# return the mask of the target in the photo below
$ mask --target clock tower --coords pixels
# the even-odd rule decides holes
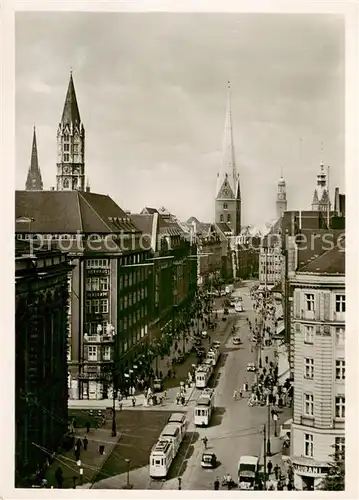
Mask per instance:
[[[233,235],[239,235],[241,230],[241,200],[239,176],[237,173],[234,147],[232,123],[230,95],[230,82],[228,82],[228,88],[227,105],[225,127],[222,151],[222,161],[221,170],[217,177],[217,182],[215,204],[215,223],[226,223],[233,233]]]
[[[57,173],[56,178],[57,190],[74,190],[85,191],[85,131],[82,123],[80,117],[75,90],[72,74],[71,73],[61,121],[58,128],[57,135]]]
[[[282,174],[277,185],[277,199],[276,203],[277,215],[277,219],[278,219],[283,216],[283,214],[287,209],[286,188],[286,184]]]

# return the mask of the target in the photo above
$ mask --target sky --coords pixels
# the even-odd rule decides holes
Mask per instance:
[[[277,183],[282,170],[287,184],[288,209],[309,209],[321,160],[330,167],[330,190],[337,186],[344,190],[344,17],[327,14],[110,13],[60,12],[20,12],[16,17],[16,189],[24,189],[31,153],[33,126],[36,125],[39,162],[45,190],[56,185],[56,136],[72,67],[80,113],[86,132],[86,172],[93,192],[108,194],[124,209],[139,212],[144,206],[157,207],[164,206],[182,220],[194,216],[203,221],[213,221],[216,178],[221,166],[221,148],[224,130],[227,82],[231,81],[232,118],[237,170],[240,174],[242,201],[242,223],[260,225],[275,217]]]

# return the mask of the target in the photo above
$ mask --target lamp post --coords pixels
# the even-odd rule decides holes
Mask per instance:
[[[107,329],[107,333],[111,334],[114,338],[113,360],[113,395],[112,418],[112,437],[117,437],[116,414],[116,404],[117,370],[117,343],[116,341],[117,337],[112,326],[113,325],[108,324]]]
[[[268,425],[267,440],[266,447],[267,451],[266,452],[267,456],[271,457],[271,451],[270,432],[270,409],[269,394],[267,397],[268,418]]]
[[[123,488],[126,489],[132,489],[133,486],[134,485],[130,484],[130,475],[129,477],[130,471],[130,459],[126,458],[125,461],[127,465],[127,481]]]

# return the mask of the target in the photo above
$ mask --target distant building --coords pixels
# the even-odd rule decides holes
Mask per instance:
[[[237,171],[234,147],[233,138],[232,121],[230,95],[230,86],[228,83],[228,92],[226,116],[225,127],[222,151],[222,162],[221,169],[217,176],[217,182],[215,204],[215,224],[225,224],[230,228],[232,235],[236,235],[240,234],[241,228],[241,199],[239,175]]]
[[[327,175],[325,172],[323,163],[321,163],[320,170],[317,176],[317,185],[314,191],[312,205],[312,211],[318,211],[325,212],[330,211],[331,207],[328,188],[327,183]]]
[[[281,232],[282,234],[282,216],[273,224],[269,232],[261,240],[259,260],[259,272],[260,290],[271,290],[274,286],[282,281],[283,275],[282,237]]]
[[[277,198],[276,203],[277,219],[280,219],[283,215],[283,214],[287,209],[286,187],[286,184],[284,179],[282,175],[278,182],[277,187]]]
[[[336,247],[324,253],[299,269],[291,281],[293,297],[294,377],[294,409],[291,436],[291,460],[294,469],[296,489],[318,489],[332,461],[334,453],[344,456],[345,444],[345,328],[346,303],[345,282],[345,256],[344,241],[343,237]]]
[[[31,159],[30,166],[28,172],[25,189],[28,191],[39,191],[43,189],[43,185],[40,168],[39,169],[38,156],[36,136],[36,130],[34,126],[33,135],[32,150],[31,155]]]
[[[35,474],[37,467],[43,465],[48,455],[44,450],[56,451],[61,444],[67,429],[67,402],[68,398],[67,379],[67,337],[68,277],[71,273],[68,256],[55,249],[36,249],[27,241],[16,241],[15,246],[15,375],[15,487],[28,486],[27,479]]]

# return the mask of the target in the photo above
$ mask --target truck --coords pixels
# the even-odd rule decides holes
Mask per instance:
[[[239,489],[246,490],[253,490],[256,483],[259,470],[259,458],[256,456],[241,456],[238,465],[238,479]]]

